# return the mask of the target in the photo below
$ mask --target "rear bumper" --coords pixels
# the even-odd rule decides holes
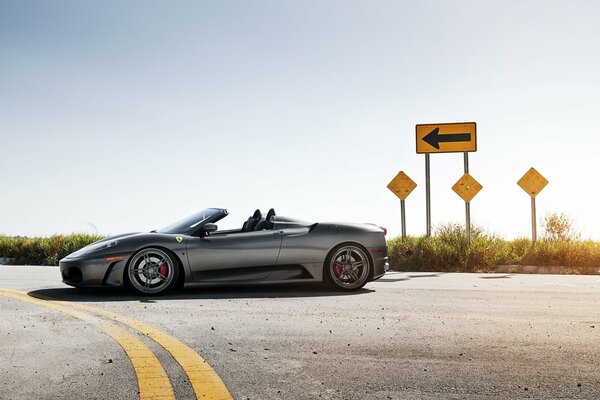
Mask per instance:
[[[376,248],[370,248],[369,251],[371,256],[373,260],[373,276],[371,280],[375,280],[381,278],[389,269],[389,265],[387,253],[387,247],[378,247]]]
[[[68,259],[66,258],[59,261],[59,268],[62,278],[62,282],[68,285],[78,287],[90,287],[123,286],[123,272],[125,265],[125,260],[115,261],[108,261],[105,259]]]

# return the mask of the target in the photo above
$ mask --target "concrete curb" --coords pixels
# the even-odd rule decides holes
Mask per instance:
[[[600,267],[580,267],[580,268],[560,266],[552,266],[510,265],[503,265],[495,268],[493,272],[502,273],[512,273],[535,274],[565,274],[588,275],[600,275]]]

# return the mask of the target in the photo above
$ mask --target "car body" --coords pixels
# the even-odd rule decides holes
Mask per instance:
[[[215,223],[228,215],[227,209],[209,208],[159,231],[122,234],[106,238],[83,248],[60,260],[60,270],[64,283],[78,287],[130,286],[139,293],[156,294],[187,284],[199,285],[300,282],[320,282],[338,280],[337,289],[356,290],[369,281],[380,278],[388,268],[385,229],[372,224],[340,223],[312,223],[275,215],[272,208],[265,217],[258,209],[239,229],[218,231]]]

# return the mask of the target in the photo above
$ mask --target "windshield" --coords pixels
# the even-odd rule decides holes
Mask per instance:
[[[220,209],[210,208],[201,211],[172,224],[158,230],[156,232],[173,234],[178,233],[189,233],[193,231],[203,223],[206,222],[213,222],[219,219],[218,216],[224,213],[226,216],[226,211]]]

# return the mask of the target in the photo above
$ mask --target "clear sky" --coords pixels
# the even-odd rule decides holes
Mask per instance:
[[[530,235],[530,199],[515,183],[533,165],[551,182],[538,198],[538,215],[556,211],[568,213],[584,236],[599,239],[598,184],[600,140],[600,3],[595,1],[188,1],[0,1],[0,233],[15,235],[44,235],[82,231],[106,234],[155,229],[204,207],[226,207],[232,213],[222,227],[240,226],[256,207],[307,220],[373,222],[387,227],[393,236],[400,232],[399,201],[385,186],[402,169],[420,185],[406,201],[408,234],[425,233],[424,156],[415,154],[415,123],[477,121],[479,151],[470,155],[471,174],[485,187],[471,204],[473,223],[509,238]],[[449,188],[462,174],[462,154],[432,155],[432,213],[434,225],[451,221],[464,222],[464,202]]]

